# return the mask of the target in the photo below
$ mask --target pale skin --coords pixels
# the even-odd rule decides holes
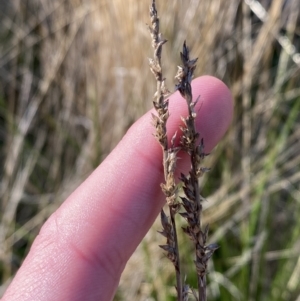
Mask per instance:
[[[77,188],[46,222],[35,240],[27,257],[1,300],[6,301],[53,301],[112,300],[117,288],[121,274],[128,260],[153,223],[164,203],[164,198],[159,184],[163,181],[162,151],[160,146],[153,136],[154,129],[151,124],[151,112],[148,112],[133,125],[112,152],[90,176]],[[200,95],[197,113],[197,128],[200,132],[205,144],[205,152],[210,152],[226,132],[232,119],[233,110],[232,97],[227,87],[218,79],[209,76],[205,76],[192,81],[194,99]],[[168,122],[168,133],[170,138],[178,128],[180,117],[186,115],[186,103],[177,92],[170,97],[170,118]],[[178,166],[180,171],[188,171],[188,157],[181,156]]]

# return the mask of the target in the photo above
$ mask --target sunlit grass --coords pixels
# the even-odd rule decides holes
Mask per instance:
[[[55,1],[37,0],[26,2],[0,0],[0,151],[1,165],[0,275],[2,293],[19,267],[41,225],[69,194],[106,156],[118,142],[132,123],[151,107],[155,84],[149,71],[147,59],[152,53],[147,26],[149,1],[94,0],[84,1],[75,0]],[[189,0],[185,1],[157,1],[161,19],[161,30],[168,42],[163,53],[163,63],[168,87],[172,87],[182,43],[186,38],[194,56],[199,57],[196,75],[209,74],[219,77],[231,88],[235,102],[234,121],[226,137],[206,160],[206,166],[212,167],[212,171],[202,179],[202,194],[209,200],[205,205],[204,222],[211,225],[210,239],[222,246],[214,255],[209,276],[209,300],[300,300],[299,276],[300,182],[300,96],[299,63],[284,51],[278,40],[281,35],[289,38],[298,54],[300,47],[299,1],[271,0],[271,7],[266,6],[268,1],[261,1],[270,16],[263,23],[244,1],[219,1]],[[156,232],[160,226],[156,223],[135,253],[124,272],[116,300],[174,300],[175,292],[173,271],[158,246],[163,240]],[[191,265],[193,258],[188,248],[183,252],[185,265]]]

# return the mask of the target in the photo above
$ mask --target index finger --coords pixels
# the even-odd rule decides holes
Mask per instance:
[[[105,160],[47,221],[41,230],[24,262],[7,291],[2,301],[32,300],[111,300],[118,284],[120,276],[127,261],[152,224],[164,203],[164,198],[159,185],[163,181],[162,158],[162,150],[152,134],[154,130],[151,124],[151,112],[148,112],[132,126],[122,140],[114,150]],[[216,78],[206,76],[194,80],[192,84],[194,97],[200,96],[199,106],[201,105],[196,124],[204,141],[207,153],[213,148],[225,133],[232,119],[232,99],[228,88]],[[168,122],[168,131],[171,136],[178,128],[180,121],[180,116],[186,114],[186,105],[178,92],[170,96],[170,118]]]

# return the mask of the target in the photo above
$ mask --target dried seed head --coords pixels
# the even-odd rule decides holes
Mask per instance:
[[[161,223],[163,227],[163,231],[158,232],[167,238],[167,244],[158,246],[161,248],[165,251],[167,252],[166,256],[173,264],[176,270],[178,270],[179,266],[178,259],[178,255],[176,245],[176,241],[173,227],[163,210],[161,210]]]
[[[175,77],[178,81],[178,85],[177,83],[176,88],[187,101],[189,105],[192,102],[191,83],[193,77],[193,73],[196,67],[197,58],[192,60],[189,59],[189,50],[187,46],[186,47],[186,42],[184,42],[183,47],[183,51],[180,53],[181,59],[183,66],[178,66],[178,70],[176,75]]]

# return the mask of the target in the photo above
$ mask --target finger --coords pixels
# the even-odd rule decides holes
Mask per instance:
[[[164,203],[164,199],[160,187],[163,177],[161,148],[155,140],[152,134],[154,130],[151,124],[151,112],[148,112],[131,127],[125,136],[115,149],[105,160],[47,221],[34,242],[28,255],[7,291],[2,301],[51,300],[111,300],[118,284],[120,276],[127,261],[138,245],[152,224]],[[194,98],[200,95],[200,99],[198,104],[197,127],[205,141],[206,152],[210,151],[224,135],[232,119],[232,102],[231,95],[227,87],[220,81],[212,77],[206,76],[194,80],[192,85]],[[180,116],[186,115],[186,105],[178,92],[170,97],[170,118],[168,122],[168,130],[170,137],[177,130],[180,123]]]

